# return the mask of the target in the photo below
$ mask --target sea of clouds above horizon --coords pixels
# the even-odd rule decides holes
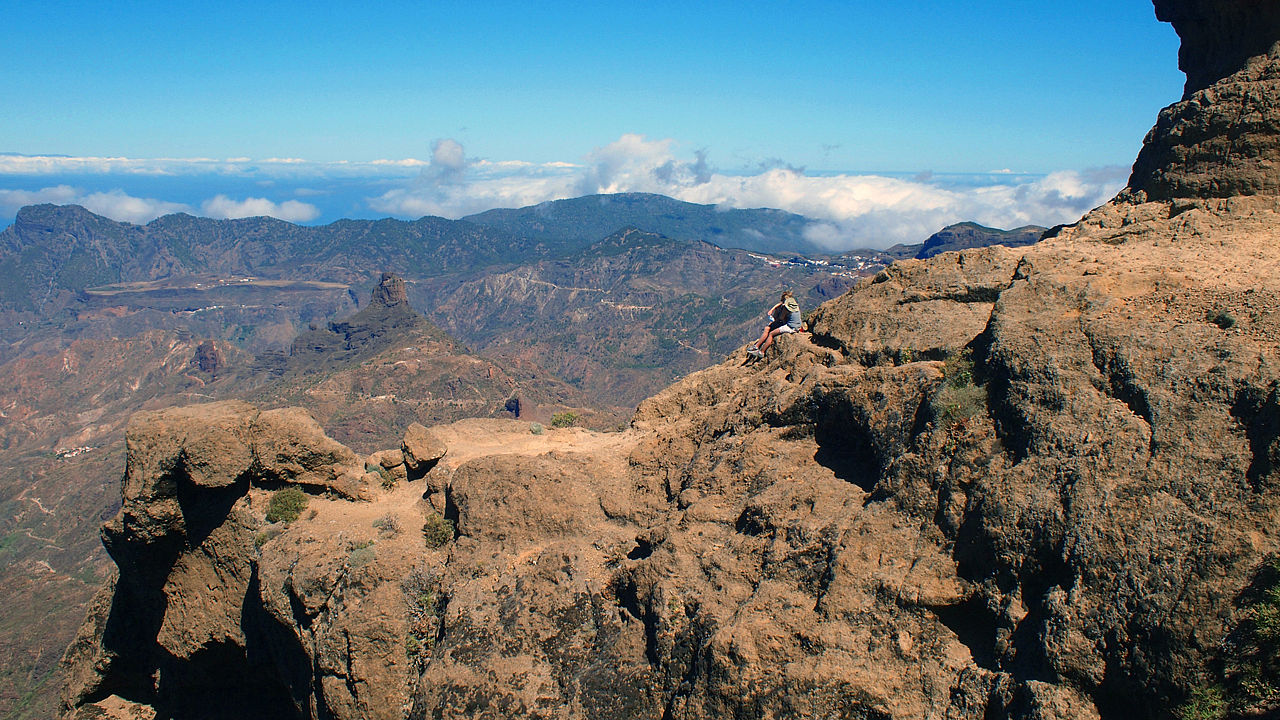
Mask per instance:
[[[721,170],[703,149],[681,156],[676,141],[627,134],[573,162],[532,163],[467,157],[464,147],[452,138],[434,141],[430,158],[357,162],[314,162],[293,158],[209,158],[149,159],[0,154],[0,222],[10,222],[20,207],[39,203],[76,204],[115,220],[142,224],[175,211],[222,219],[265,215],[296,223],[328,222],[344,217],[413,219],[427,215],[457,218],[495,208],[512,208],[598,193],[646,192],[726,208],[777,208],[813,219],[805,234],[813,243],[832,251],[920,242],[944,226],[967,220],[999,228],[1069,223],[1112,198],[1126,183],[1129,167],[1064,170],[1041,175],[1019,174],[1001,170],[972,173],[815,173],[772,159],[747,169]]]

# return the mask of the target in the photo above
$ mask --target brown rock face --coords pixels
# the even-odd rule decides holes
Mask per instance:
[[[1180,68],[1188,75],[1184,99],[1162,111],[1135,164],[1129,188],[1143,193],[1148,200],[1268,194],[1280,194],[1280,48],[1280,6],[1269,0],[1155,0],[1158,18],[1172,23],[1181,38]]]
[[[1269,0],[1154,0],[1157,19],[1172,24],[1182,41],[1179,56],[1179,68],[1187,74],[1185,99],[1219,81],[1244,69],[1256,58],[1269,54],[1280,39],[1280,7]]]
[[[1234,12],[1265,25],[1270,4],[1170,2],[1160,9],[1190,39],[1184,60],[1207,76],[1234,72],[1164,113],[1143,154],[1165,163],[1138,179],[1131,194],[1029,249],[993,248],[898,264],[814,311],[811,335],[785,336],[765,362],[747,364],[744,350],[642,402],[626,432],[596,434],[569,427],[533,435],[527,423],[472,420],[430,430],[449,451],[425,472],[358,504],[312,498],[318,515],[263,531],[261,478],[323,486],[349,457],[300,419],[225,404],[142,416],[131,431],[124,508],[103,530],[121,577],[70,649],[68,711],[90,717],[116,694],[175,718],[555,718],[559,720],[846,718],[881,720],[1166,720],[1209,683],[1233,689],[1229,717],[1276,717],[1275,665],[1223,673],[1243,629],[1261,620],[1241,603],[1260,591],[1280,550],[1280,263],[1274,246],[1280,211],[1274,198],[1236,196],[1267,191],[1274,64],[1214,47],[1253,36]],[[404,462],[432,455],[405,437]],[[1231,195],[1144,203],[1146,196]]]
[[[245,602],[255,585],[255,536],[263,527],[264,484],[275,488],[286,482],[356,494],[359,488],[334,481],[353,472],[354,454],[326,437],[309,417],[296,409],[262,412],[242,402],[232,401],[138,414],[130,423],[122,509],[102,529],[103,542],[119,569],[119,577],[100,603],[65,658],[72,668],[65,706],[71,710],[110,693],[123,694],[169,713],[191,717],[230,717],[248,710],[269,712],[281,702],[279,686],[263,679],[242,657],[249,637],[259,629],[245,619],[258,610]]]
[[[257,418],[240,406],[214,406],[143,417],[132,432],[124,511],[105,531],[122,572],[108,612],[100,604],[71,652],[72,706],[86,710],[109,692],[148,702],[175,717],[412,718],[888,718],[940,720],[1155,720],[1169,717],[1195,687],[1240,615],[1234,602],[1280,546],[1280,363],[1280,262],[1270,250],[1280,215],[1255,200],[1187,206],[1170,218],[1170,205],[1116,203],[1032,249],[995,248],[900,264],[814,312],[812,336],[787,336],[767,362],[745,366],[743,353],[683,380],[641,405],[628,432],[600,434],[567,428],[534,435],[519,421],[467,421],[429,431],[449,452],[426,472],[357,504],[313,498],[318,515],[269,532],[238,468],[263,456]],[[322,436],[271,445],[338,458]]]
[[[441,440],[429,430],[420,424],[412,423],[407,429],[402,441],[402,451],[405,465],[411,470],[427,470],[447,453],[447,448]]]
[[[205,340],[197,347],[193,361],[201,372],[216,374],[226,366],[225,356],[212,340]]]
[[[391,307],[402,304],[407,304],[408,300],[403,278],[392,273],[383,273],[379,284],[372,292],[372,304]]]

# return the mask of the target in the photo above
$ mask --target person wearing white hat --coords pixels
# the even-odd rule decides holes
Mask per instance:
[[[802,329],[803,319],[798,302],[790,291],[783,291],[779,303],[769,310],[768,315],[771,321],[762,334],[759,340],[748,348],[748,354],[755,359],[760,359],[764,357],[764,352],[771,346],[778,335],[798,332]]]

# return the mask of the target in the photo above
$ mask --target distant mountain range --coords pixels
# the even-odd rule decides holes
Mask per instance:
[[[1047,231],[1045,227],[1030,225],[1010,230],[1004,230],[988,227],[972,222],[963,222],[946,227],[928,238],[924,243],[909,245],[896,245],[884,251],[884,255],[897,259],[913,258],[918,259],[926,259],[945,252],[999,245],[1014,247],[1029,245],[1038,242]]]
[[[805,238],[805,229],[815,221],[803,216],[775,209],[733,209],[685,202],[661,195],[641,193],[622,193],[589,196],[548,202],[517,209],[496,209],[463,218],[467,222],[545,243],[570,251],[579,250],[622,228],[632,227],[674,238],[703,241],[725,248],[740,248],[759,252],[820,254],[827,251]]]

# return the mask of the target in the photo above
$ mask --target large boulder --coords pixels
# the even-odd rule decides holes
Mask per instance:
[[[448,449],[444,442],[428,429],[420,424],[412,423],[406,430],[402,443],[402,451],[405,465],[412,471],[424,471],[428,469],[446,455]]]
[[[82,718],[115,706],[100,698],[115,692],[177,716],[194,717],[213,704],[223,709],[211,716],[233,715],[257,693],[275,693],[251,664],[238,663],[254,629],[245,620],[254,611],[256,549],[267,536],[263,531],[268,489],[290,484],[352,496],[361,494],[356,484],[343,485],[358,465],[356,454],[326,436],[318,424],[303,411],[292,409],[264,411],[237,400],[135,414],[126,433],[127,457],[120,511],[101,528],[104,545],[119,568],[119,577],[95,606],[88,622],[66,655],[70,678],[63,709]]]
[[[1158,17],[1172,23],[1181,38],[1180,66],[1188,76],[1184,99],[1162,110],[1134,166],[1129,186],[1142,199],[1152,200],[1280,194],[1280,48],[1280,5],[1267,0],[1155,0]]]

